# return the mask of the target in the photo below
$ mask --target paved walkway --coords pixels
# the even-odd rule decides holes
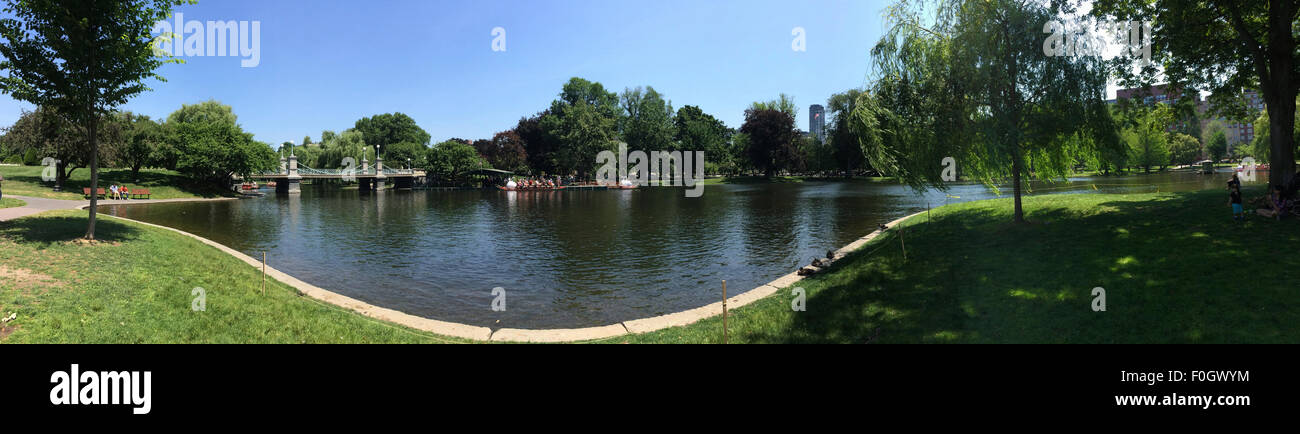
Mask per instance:
[[[67,200],[40,198],[12,195],[7,195],[3,197],[15,198],[27,203],[21,207],[0,209],[0,221],[5,221],[53,210],[80,209],[90,205],[90,200]],[[163,199],[155,200],[151,199],[135,200],[98,200],[97,205],[136,204],[203,201],[226,200],[235,200],[236,198],[185,198],[181,199]]]

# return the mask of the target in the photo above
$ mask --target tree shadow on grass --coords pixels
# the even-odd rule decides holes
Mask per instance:
[[[808,289],[807,311],[789,314],[788,324],[749,336],[759,342],[1046,342],[1075,343],[1293,342],[1300,338],[1300,291],[1284,270],[1295,270],[1300,263],[1291,250],[1300,243],[1300,221],[1254,219],[1242,224],[1232,222],[1223,191],[1211,191],[1136,197],[1038,198],[1027,203],[1029,225],[1013,225],[1000,206],[968,207],[936,218],[928,232],[923,218],[906,229],[907,261],[903,261],[897,231],[889,231],[880,242],[835,263],[835,273],[817,275],[799,284]],[[1106,290],[1107,311],[1092,311],[1093,287]]]
[[[67,216],[48,217],[38,216],[0,222],[0,237],[21,244],[29,244],[36,245],[38,249],[47,247],[52,244],[76,241],[84,236],[87,228],[88,218]],[[97,241],[110,243],[125,242],[138,239],[141,233],[139,229],[110,219],[96,219],[95,237]]]

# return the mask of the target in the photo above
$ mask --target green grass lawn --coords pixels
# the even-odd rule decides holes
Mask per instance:
[[[0,325],[0,343],[373,343],[459,342],[368,318],[298,294],[296,290],[268,279],[265,297],[260,293],[261,272],[216,249],[174,232],[103,217],[97,222],[97,237],[104,242],[88,246],[73,241],[84,234],[86,222],[84,211],[57,211],[0,223],[0,318],[16,313],[16,320]],[[192,311],[193,288],[204,288],[206,311]]]
[[[27,204],[26,202],[18,199],[10,198],[6,197],[1,199],[0,200],[0,209],[6,208],[21,207]]]
[[[1088,194],[1039,196],[1024,199],[1030,225],[1011,224],[1011,199],[962,203],[934,209],[931,222],[923,215],[905,222],[905,261],[897,232],[892,231],[820,274],[797,284],[807,290],[806,312],[791,311],[791,288],[733,312],[729,319],[730,343],[1288,343],[1300,342],[1300,255],[1300,221],[1252,217],[1243,225],[1232,222],[1225,192],[1212,191],[1123,195]],[[605,340],[612,343],[714,343],[722,341],[721,318],[713,318],[688,326]],[[1106,289],[1106,312],[1093,312],[1091,290],[1097,286]],[[1248,199],[1264,194],[1262,187],[1246,190]]]
[[[150,190],[152,199],[200,198],[226,197],[234,194],[213,186],[196,186],[185,177],[176,172],[158,169],[145,169],[141,170],[138,184],[133,178],[129,169],[101,169],[100,174],[99,187],[106,189],[113,184],[125,185],[131,188],[146,188]],[[83,188],[89,188],[90,169],[85,168],[78,169],[72,173],[63,192],[53,192],[52,183],[46,183],[41,180],[41,173],[44,168],[40,166],[0,166],[0,175],[4,175],[3,190],[5,194],[9,194],[43,198],[76,200],[85,198]]]

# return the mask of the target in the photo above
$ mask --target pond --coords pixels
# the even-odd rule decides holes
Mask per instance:
[[[797,183],[709,185],[701,198],[687,198],[676,188],[598,191],[512,192],[491,190],[362,192],[334,187],[304,185],[302,194],[227,201],[104,206],[107,213],[176,228],[202,236],[256,257],[267,251],[269,265],[314,285],[377,305],[428,318],[496,328],[566,328],[598,326],[696,308],[719,300],[721,281],[727,279],[730,296],[745,291],[793,271],[896,218],[946,203],[997,197],[990,189],[978,184],[955,184],[947,193],[933,190],[920,194],[898,184],[859,182],[807,182]],[[1167,173],[1147,176],[1072,178],[1069,183],[1034,185],[1034,194],[1176,191],[1221,188],[1230,174]],[[505,311],[493,311],[494,287],[505,290]]]

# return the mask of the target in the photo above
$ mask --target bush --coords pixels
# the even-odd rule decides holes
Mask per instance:
[[[36,166],[40,164],[40,160],[38,156],[37,150],[34,148],[29,148],[24,155],[22,161],[24,165],[32,166]]]

